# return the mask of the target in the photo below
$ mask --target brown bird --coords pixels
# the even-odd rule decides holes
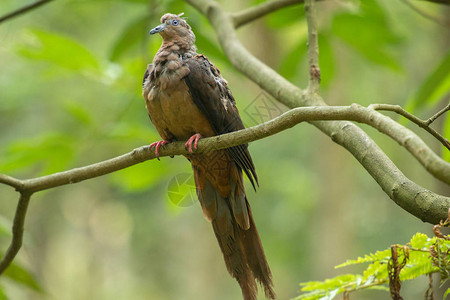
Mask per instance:
[[[219,70],[203,55],[196,53],[195,36],[182,15],[166,14],[161,17],[161,24],[151,30],[150,34],[159,33],[163,39],[162,44],[155,56],[152,64],[148,65],[143,82],[143,93],[150,118],[163,140],[149,145],[155,148],[155,153],[158,158],[160,147],[172,141],[187,141],[185,145],[191,154],[186,156],[192,165],[198,197],[205,217],[211,222],[229,273],[239,282],[245,300],[257,299],[257,289],[256,280],[264,287],[266,298],[275,299],[271,274],[245,193],[242,171],[246,174],[254,188],[258,183],[254,165],[246,144],[221,150],[195,154],[200,137],[208,137],[244,129],[234,98]]]

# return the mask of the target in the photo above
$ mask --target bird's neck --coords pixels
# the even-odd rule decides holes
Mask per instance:
[[[170,41],[164,40],[160,48],[154,58],[153,63],[156,65],[164,62],[168,60],[183,59],[193,57],[196,53],[196,46],[192,44],[183,41],[177,40],[179,41]]]

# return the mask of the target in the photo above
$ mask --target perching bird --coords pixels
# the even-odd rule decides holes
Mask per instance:
[[[166,14],[161,17],[161,24],[151,30],[150,34],[159,33],[163,39],[162,44],[155,56],[152,64],[148,65],[143,82],[143,93],[150,118],[163,140],[149,145],[155,148],[155,153],[158,158],[160,147],[172,141],[187,141],[185,145],[191,154],[186,156],[192,165],[198,197],[205,217],[211,222],[229,273],[239,282],[245,300],[257,299],[257,281],[264,287],[266,298],[275,299],[271,274],[245,193],[242,171],[246,174],[254,188],[258,181],[253,162],[246,144],[221,150],[195,154],[198,140],[202,137],[208,137],[244,129],[232,94],[217,68],[203,55],[196,53],[195,36],[187,22],[180,15]]]

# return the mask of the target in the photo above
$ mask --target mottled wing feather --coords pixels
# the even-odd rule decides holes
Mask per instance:
[[[149,75],[149,71],[150,70],[146,69],[143,79],[142,86],[144,88],[146,84],[146,80],[148,79]]]
[[[154,65],[152,64],[150,64],[148,65],[143,78],[142,86],[143,90],[149,83],[150,85],[151,77],[151,72],[153,71],[154,67]],[[152,120],[150,114],[148,114],[149,117],[152,122]]]
[[[143,78],[143,84],[142,82],[143,88],[150,83],[150,75],[153,70],[154,66],[153,64],[150,64],[148,65]]]
[[[218,135],[235,131],[240,130],[245,128],[240,117],[230,90],[228,89],[226,81],[222,77],[219,70],[203,55],[197,55],[185,61],[190,70],[188,75],[184,77],[184,79],[195,103],[206,117]],[[254,188],[258,181],[254,165],[249,152],[247,148],[248,144],[233,147],[227,149],[237,166],[244,171]]]

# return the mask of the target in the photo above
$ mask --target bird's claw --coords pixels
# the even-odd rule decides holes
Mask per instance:
[[[197,150],[197,146],[199,139],[203,138],[202,137],[201,134],[197,133],[190,137],[186,143],[185,142],[185,147],[190,153],[194,153],[193,152],[192,146],[194,145],[194,150]]]
[[[155,147],[155,155],[158,160],[159,160],[159,151],[160,147],[165,145],[171,142],[167,141],[168,140],[160,140],[162,141],[158,141],[151,144],[149,146],[150,149],[154,147]]]

